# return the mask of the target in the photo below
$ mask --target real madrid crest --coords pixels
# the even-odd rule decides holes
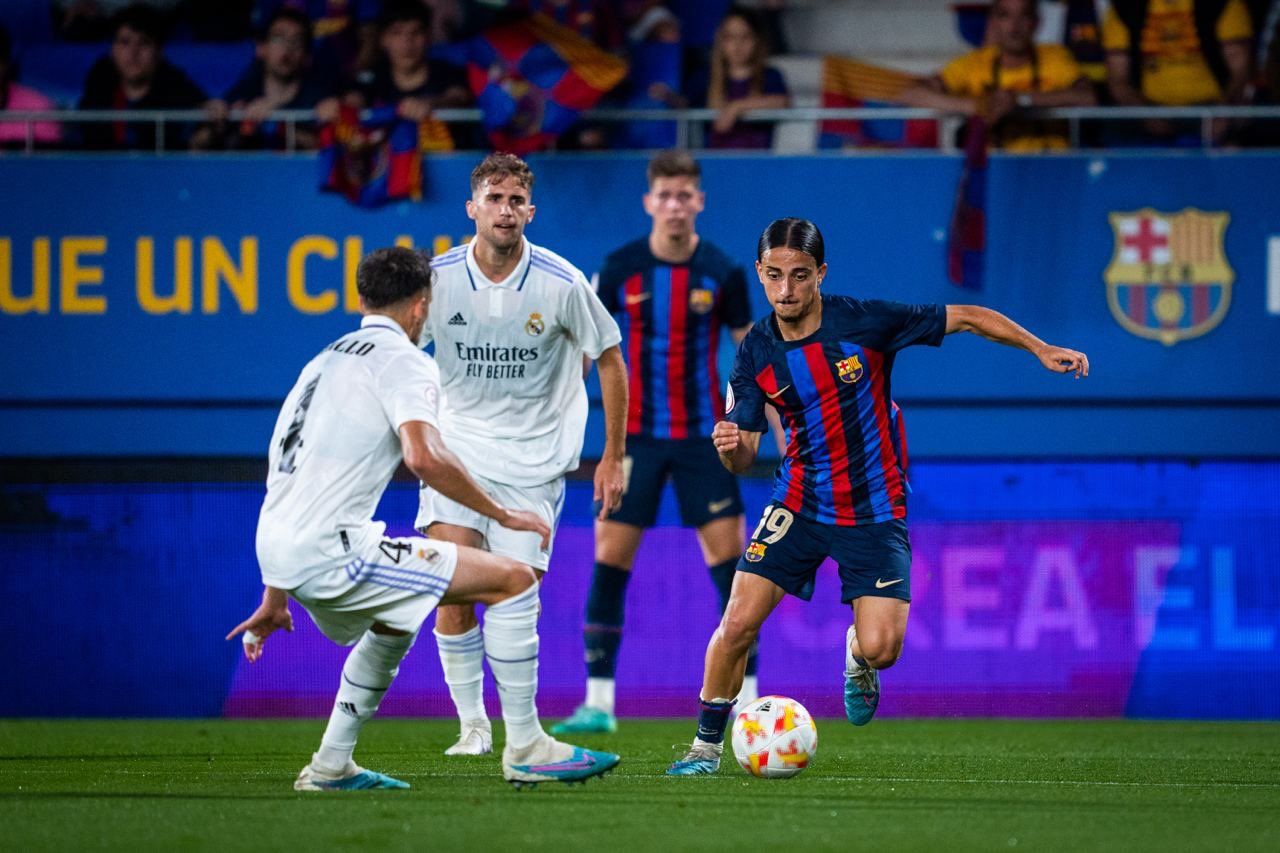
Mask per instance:
[[[839,378],[843,382],[849,384],[857,382],[862,376],[865,371],[858,355],[853,355],[836,363]]]
[[[525,331],[532,336],[540,336],[545,330],[545,324],[540,313],[533,312],[524,326]]]
[[[1148,207],[1137,211],[1112,213],[1109,218],[1115,239],[1113,257],[1103,274],[1110,311],[1123,329],[1140,337],[1159,341],[1167,346],[1204,335],[1222,322],[1229,308],[1234,272],[1225,258],[1224,237],[1230,217],[1228,212],[1207,212],[1189,207],[1177,213],[1164,213]]]

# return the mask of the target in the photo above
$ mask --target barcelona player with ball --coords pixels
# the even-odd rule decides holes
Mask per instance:
[[[894,665],[901,653],[909,609],[911,550],[905,521],[907,488],[897,416],[892,405],[890,377],[896,352],[914,344],[940,345],[947,334],[965,331],[1032,353],[1050,372],[1086,377],[1090,366],[1084,353],[1047,344],[998,312],[971,305],[914,305],[820,294],[827,269],[823,237],[813,222],[784,218],[771,223],[759,239],[756,270],[774,313],[754,325],[739,349],[726,397],[726,419],[714,427],[713,440],[723,466],[738,474],[752,466],[766,425],[765,402],[777,410],[791,438],[771,496],[737,569],[729,603],[707,649],[697,734],[687,754],[666,771],[673,776],[705,775],[718,771],[726,727],[743,679],[746,656],[765,620],[787,593],[809,600],[817,568],[829,555],[838,565],[843,601],[852,606],[853,622],[847,633],[844,702],[848,720],[863,726],[873,717],[880,698],[879,671]],[[798,702],[767,696],[742,711],[734,740],[774,728],[780,735],[814,731]],[[792,775],[777,748],[762,750],[744,741],[734,749],[750,772],[773,766],[780,772],[759,772],[755,775]],[[792,768],[804,761],[799,746],[817,738],[769,737],[792,756]]]

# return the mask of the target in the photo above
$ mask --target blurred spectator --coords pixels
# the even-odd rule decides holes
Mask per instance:
[[[309,19],[312,25],[313,41],[312,50],[317,71],[331,71],[333,83],[373,64],[377,55],[377,21],[384,5],[382,0],[258,0],[253,21],[260,29],[279,8],[290,8],[299,11]]]
[[[1255,90],[1252,103],[1259,106],[1280,106],[1280,0],[1276,0],[1263,16],[1258,17],[1264,22],[1264,28],[1259,31],[1259,43],[1266,46],[1255,81]],[[1280,119],[1258,119],[1242,123],[1229,134],[1229,141],[1233,144],[1254,147],[1280,147]]]
[[[1113,0],[1103,22],[1103,45],[1107,53],[1108,88],[1115,103],[1124,106],[1166,105],[1175,106],[1222,103],[1241,104],[1246,101],[1251,66],[1250,45],[1253,33],[1249,14],[1243,0]],[[1198,141],[1198,127],[1181,128],[1168,120],[1146,121],[1146,132],[1160,141]]]
[[[198,108],[206,102],[206,95],[185,73],[167,61],[162,54],[164,27],[162,16],[149,6],[135,5],[124,10],[115,18],[110,52],[94,64],[87,75],[79,107],[86,110],[177,110]],[[154,122],[91,122],[84,125],[83,138],[87,147],[98,149],[154,149],[156,141]],[[167,122],[165,126],[164,147],[168,149],[183,148],[188,132],[177,123]]]
[[[227,146],[238,149],[283,149],[287,144],[285,123],[267,120],[267,114],[277,110],[313,110],[331,91],[311,69],[311,22],[297,10],[281,7],[271,17],[257,39],[255,51],[256,59],[221,101],[215,102],[214,110],[220,119],[227,109],[245,111],[246,116],[227,133]],[[297,125],[295,145],[299,148],[315,148],[316,132],[310,125]]]
[[[629,70],[626,81],[609,95],[610,104],[630,109],[659,109],[682,106],[684,102],[678,93],[683,78],[681,32],[681,23],[671,11],[659,4],[646,8],[630,26],[627,33]],[[630,121],[611,128],[614,147],[634,149],[662,149],[674,147],[677,142],[676,125],[669,121]]]
[[[355,91],[364,107],[396,105],[400,116],[417,121],[428,118],[433,108],[467,106],[472,100],[464,72],[457,66],[428,58],[432,26],[430,9],[416,0],[401,0],[388,4],[379,22],[378,45],[381,53],[373,67],[358,74],[355,83]]]
[[[0,24],[0,116],[6,111],[40,111],[57,109],[52,101],[33,89],[20,85],[16,82],[17,70],[12,57],[12,45],[8,30]],[[28,130],[25,122],[0,122],[0,147],[25,147]],[[33,141],[40,145],[53,145],[61,140],[61,128],[57,122],[36,122],[33,128]]]
[[[1037,0],[995,0],[989,13],[985,45],[950,62],[935,76],[924,80],[901,93],[901,101],[906,104],[985,118],[991,124],[991,144],[1012,151],[1033,151],[1067,148],[1068,140],[1063,123],[1029,120],[1017,115],[1021,109],[1096,105],[1094,92],[1068,48],[1058,44],[1036,44],[1033,39],[1039,23]]]
[[[113,20],[122,12],[131,6],[144,5],[156,11],[167,27],[173,23],[179,7],[186,0],[53,0],[52,10],[58,35],[62,38],[72,41],[100,41],[109,38],[113,32]]]
[[[705,106],[717,110],[717,115],[707,139],[707,148],[771,148],[773,135],[773,124],[741,122],[747,110],[786,108],[791,102],[782,73],[767,65],[768,53],[757,18],[751,11],[736,7],[730,9],[718,28],[712,49],[710,68],[706,74],[696,75],[688,89],[688,99],[695,106]]]

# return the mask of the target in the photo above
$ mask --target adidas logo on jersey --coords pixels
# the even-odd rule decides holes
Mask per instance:
[[[467,322],[461,313],[459,312],[453,315],[448,322],[448,325],[453,326],[466,326]]]

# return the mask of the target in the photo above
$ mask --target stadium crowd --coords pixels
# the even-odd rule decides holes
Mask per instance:
[[[18,4],[0,13],[0,112],[74,108],[99,111],[200,110],[200,122],[102,121],[28,123],[0,118],[0,146],[109,150],[193,149],[198,150],[271,150],[318,147],[320,125],[335,120],[341,107],[392,107],[405,120],[424,121],[443,108],[477,106],[475,73],[444,59],[446,48],[474,39],[511,17],[540,12],[608,54],[627,60],[629,72],[595,106],[657,108],[709,107],[716,112],[704,135],[707,148],[766,149],[773,145],[773,123],[749,120],[750,110],[790,107],[789,82],[769,58],[789,52],[782,32],[787,0],[759,0],[749,7],[719,0],[171,0],[53,0]],[[993,0],[975,49],[911,83],[893,102],[984,118],[993,126],[992,144],[1018,151],[1062,148],[1068,144],[1064,126],[1022,114],[1029,108],[1063,106],[1274,105],[1280,103],[1280,0]],[[674,127],[662,122],[600,123],[587,120],[557,137],[557,149],[658,148],[674,143]],[[1087,134],[1086,145],[1199,145],[1201,123],[1162,120],[1108,124]],[[1216,145],[1268,145],[1280,142],[1276,121],[1217,120],[1212,135]],[[1036,41],[1041,8],[1052,3],[1066,7],[1067,26],[1058,44]],[[484,148],[490,144],[477,124],[450,123],[448,131],[453,148]],[[309,111],[315,121],[292,125],[271,119],[276,110]],[[76,93],[66,81],[77,57],[90,60]]]

